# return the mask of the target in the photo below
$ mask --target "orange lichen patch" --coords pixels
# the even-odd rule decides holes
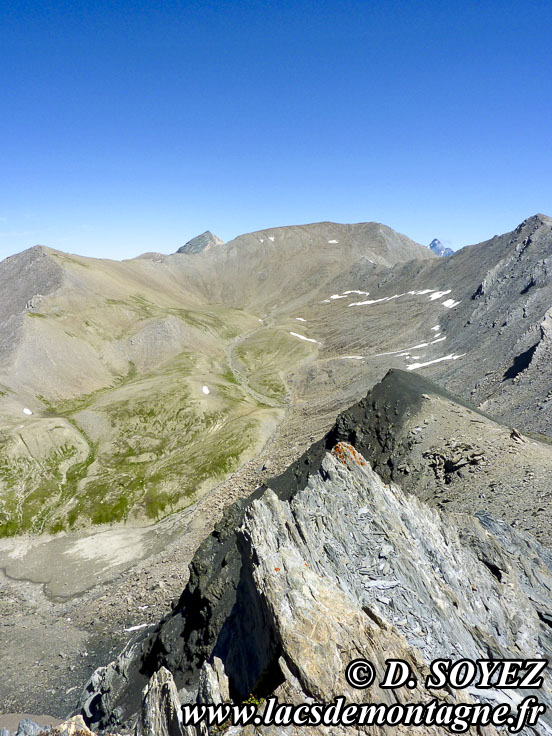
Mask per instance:
[[[280,571],[280,567],[275,567],[274,570],[275,572],[279,572]]]
[[[361,467],[368,465],[362,457],[351,444],[344,442],[340,442],[336,444],[332,450],[332,454],[337,458],[339,462],[346,466],[351,462]]]

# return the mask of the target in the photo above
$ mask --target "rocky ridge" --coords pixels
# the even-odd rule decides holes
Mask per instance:
[[[503,425],[469,403],[448,392],[423,376],[392,369],[362,400],[337,419],[338,436],[353,444],[370,459],[370,464],[385,482],[394,481],[432,506],[457,512],[470,513],[490,511],[517,528],[530,533],[547,546],[552,546],[552,527],[550,515],[552,496],[549,480],[549,469],[552,465],[552,445],[538,441],[535,436],[521,433],[516,428]]]

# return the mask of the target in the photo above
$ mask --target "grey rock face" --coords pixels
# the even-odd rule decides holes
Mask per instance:
[[[216,655],[211,662],[207,661],[203,664],[200,674],[197,698],[199,703],[216,703],[227,702],[230,700],[229,681],[226,675],[223,662]]]
[[[51,731],[50,727],[43,727],[34,722],[29,719],[23,719],[19,724],[15,736],[42,736],[42,734],[50,733]]]
[[[282,703],[329,702],[341,694],[350,702],[365,702],[366,693],[352,688],[343,677],[346,665],[355,658],[365,657],[382,673],[388,657],[407,660],[419,685],[413,690],[378,691],[380,702],[427,702],[429,694],[422,686],[432,659],[546,658],[552,646],[552,632],[545,622],[552,613],[552,557],[545,547],[488,516],[444,515],[407,496],[396,485],[385,485],[350,444],[340,443],[322,461],[320,469],[291,500],[282,500],[270,489],[250,504],[237,535],[242,566],[235,604],[204,667],[197,696],[199,702],[221,702],[217,682],[229,680],[231,697],[238,701],[251,691],[260,698],[275,694]],[[447,702],[503,702],[512,705],[530,692],[496,688],[432,693]],[[547,672],[543,688],[534,692],[545,705],[552,704],[552,679]],[[546,734],[552,723],[550,712],[524,734]],[[407,726],[379,730],[384,733],[409,733]],[[284,729],[259,729],[258,733],[284,733]],[[423,729],[419,733],[446,733],[439,730]],[[214,677],[215,667],[224,677]],[[301,733],[300,727],[285,733]],[[480,733],[497,733],[490,728]]]
[[[183,736],[182,716],[180,703],[172,675],[165,668],[161,668],[150,680],[144,691],[144,695],[141,716],[136,729],[136,736]]]
[[[465,294],[458,306],[442,325],[449,334],[454,334],[454,349],[468,358],[462,365],[448,365],[439,372],[439,381],[453,391],[460,393],[501,420],[539,432],[550,433],[551,422],[548,399],[550,376],[551,345],[542,332],[541,326],[552,303],[552,219],[543,215],[536,215],[521,223],[514,231],[477,245],[464,248],[442,262],[442,267],[448,268],[449,284]],[[470,282],[474,285],[469,294],[465,288]]]
[[[444,246],[441,241],[436,238],[431,241],[428,247],[432,252],[441,257],[451,256],[454,252],[451,248]]]
[[[105,728],[120,725],[124,722],[128,722],[133,713],[138,710],[141,690],[147,683],[148,679],[141,674],[139,668],[142,652],[140,645],[131,640],[116,660],[103,667],[96,669],[85,686],[80,698],[80,710],[87,723],[94,728],[99,727]],[[128,679],[132,679],[132,688],[127,691],[126,709],[122,708],[117,699],[117,694]]]
[[[416,302],[395,301],[392,316],[386,303],[369,305],[362,327],[371,347],[367,354],[377,358],[377,354],[427,343],[427,331],[433,325],[439,325],[443,342],[419,352],[428,365],[417,370],[504,422],[525,430],[551,434],[552,422],[549,366],[551,362],[550,342],[543,340],[541,326],[552,303],[551,259],[552,251],[552,219],[543,215],[536,215],[526,220],[512,231],[478,244],[465,247],[446,258],[437,258],[426,248],[431,258],[423,262],[417,258],[381,274],[375,285],[382,296],[402,294],[413,288],[438,288],[451,293],[453,307],[419,311]],[[337,321],[328,323],[328,329],[339,335],[343,345],[357,345],[360,315],[352,322],[349,309],[336,307]],[[365,270],[362,279],[348,281],[377,296],[373,277]],[[404,367],[406,359],[396,355],[383,356],[388,366]],[[418,325],[416,331],[405,330],[407,325]],[[448,354],[458,355],[460,359],[443,359]],[[443,362],[428,362],[440,357]]]
[[[210,231],[207,231],[193,238],[177,250],[177,253],[196,254],[213,246],[225,244],[224,242]]]

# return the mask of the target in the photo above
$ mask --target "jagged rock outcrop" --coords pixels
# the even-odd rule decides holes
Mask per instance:
[[[136,736],[183,736],[182,714],[178,695],[174,681],[169,671],[165,668],[161,668],[150,680],[144,691],[141,715],[136,731]]]
[[[241,570],[235,603],[201,669],[196,702],[227,700],[218,683],[229,684],[229,696],[238,703],[250,692],[258,698],[276,695],[281,703],[330,702],[341,694],[349,702],[427,702],[434,696],[449,703],[502,702],[512,705],[520,698],[534,693],[544,705],[552,703],[552,680],[547,672],[543,688],[533,692],[494,688],[428,692],[423,686],[430,661],[439,658],[462,659],[545,658],[552,648],[552,632],[547,622],[552,614],[552,554],[535,541],[487,515],[442,515],[392,485],[385,485],[351,444],[339,443],[323,459],[319,470],[293,498],[285,501],[269,489],[249,506],[238,532]],[[381,690],[374,684],[368,692],[352,688],[343,677],[347,663],[361,657],[373,662],[377,673],[383,673],[386,659],[399,658],[407,661],[418,683],[414,689]],[[159,677],[168,682],[164,669],[151,680],[146,696],[150,703],[148,713],[166,712],[167,695],[161,695],[160,706],[151,704],[151,693],[159,691]],[[360,728],[365,733],[411,733],[407,726]],[[549,712],[528,733],[546,734],[552,723]],[[282,729],[249,726],[244,733],[284,733]],[[428,728],[418,733],[446,733],[446,729]],[[170,701],[174,709],[174,688],[169,679]],[[308,733],[327,733],[327,729],[317,727]],[[490,726],[475,733],[497,733]],[[339,727],[331,733],[350,733],[347,728]],[[297,726],[285,733],[303,733]],[[163,726],[157,733],[174,733]]]
[[[380,672],[386,658],[398,657],[410,662],[420,684],[431,660],[438,658],[464,659],[529,658],[546,657],[552,646],[552,596],[552,555],[540,543],[483,513],[443,515],[392,485],[386,485],[351,444],[341,442],[313,468],[302,488],[290,494],[269,489],[256,495],[245,510],[233,546],[226,544],[226,551],[217,569],[211,568],[211,584],[201,592],[212,595],[218,578],[218,595],[233,596],[233,604],[224,617],[197,596],[201,588],[193,581],[181,597],[180,633],[175,636],[178,619],[168,619],[149,643],[141,668],[164,643],[166,660],[175,663],[173,674],[187,700],[216,698],[221,682],[234,702],[241,702],[250,692],[261,698],[276,693],[284,702],[329,701],[338,694],[359,703],[359,694],[344,682],[344,667],[355,657],[366,656]],[[512,703],[517,696],[509,690],[472,690],[440,695],[463,703],[475,699]],[[208,564],[204,552],[222,541],[221,528],[205,544],[195,569]],[[543,703],[551,702],[552,682],[548,673],[544,688],[535,693]],[[406,698],[407,694],[377,692],[378,700]],[[408,693],[412,701],[427,701],[428,693],[421,690]],[[228,566],[240,571],[233,586],[225,571]],[[550,725],[544,716],[536,732],[544,734]],[[233,534],[234,524],[227,524],[226,543]]]
[[[177,250],[177,253],[196,254],[213,246],[223,245],[224,241],[210,231],[206,231],[203,233],[193,238]]]

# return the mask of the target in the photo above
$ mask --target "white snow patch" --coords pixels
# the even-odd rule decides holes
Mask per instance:
[[[26,415],[30,416],[34,413],[28,408],[26,407],[24,408],[23,409],[23,413]]]
[[[444,306],[448,308],[452,308],[456,306],[460,303],[461,300],[457,301],[455,301],[452,299],[448,299],[442,303],[443,305]]]
[[[430,293],[431,293],[435,290],[431,289],[426,289],[422,290],[419,290],[415,292],[413,292],[417,295],[424,295]]]
[[[369,300],[351,303],[348,305],[349,307],[356,306],[369,305],[377,303],[390,301],[402,297],[407,293],[403,293],[401,294],[397,294],[390,297],[386,297],[378,299],[373,300]]]
[[[349,307],[356,306],[369,305],[380,302],[387,301],[387,297],[382,299],[372,300],[368,300],[360,302],[351,303],[348,305]]]
[[[294,336],[301,340],[311,342],[311,343],[322,344],[318,341],[307,337],[294,332],[290,331],[290,335]]]
[[[397,350],[373,355],[372,357],[380,357],[390,355],[398,355],[398,357],[408,357],[412,351],[418,350],[429,346],[442,341],[446,340],[446,336],[434,339],[430,342],[424,342],[408,348],[402,348]]]
[[[268,239],[272,241],[273,242],[275,241],[275,237],[273,236],[268,236]]]
[[[431,328],[432,331],[436,331],[436,332],[440,330],[440,325],[437,325]]]
[[[417,360],[421,358],[423,356],[417,355],[413,355],[408,359],[413,360]]]
[[[306,319],[299,317],[294,318],[298,321],[302,322],[306,322]]]
[[[124,629],[125,632],[131,632],[139,630],[148,626],[148,624],[146,623],[144,624],[138,625],[127,628]]]
[[[329,240],[328,243],[331,244],[336,244],[340,241],[336,240]]]
[[[451,293],[451,289],[447,289],[449,290],[441,291],[437,291],[431,294],[432,295],[428,298],[432,301],[439,299],[447,294]]]
[[[260,239],[260,243],[264,243],[264,239]]]
[[[330,299],[325,299],[320,303],[330,303]]]
[[[379,354],[375,354],[375,355],[371,357],[379,357],[389,355],[395,355],[400,353],[403,354],[407,354],[411,351],[419,349],[426,347],[431,343],[427,342],[424,342],[406,349],[402,348],[395,351],[392,351]]]
[[[440,337],[442,333],[440,332],[437,333],[433,336],[436,338]]]
[[[210,393],[210,389],[205,384],[204,386],[203,384],[202,389],[203,394],[208,395]]]
[[[341,294],[335,294],[331,295],[329,299],[325,299],[322,303],[328,302],[332,300],[345,299],[348,295],[352,294],[365,295],[369,295],[369,292],[358,290],[348,290]]]
[[[407,366],[407,370],[412,370],[420,368],[447,360],[457,360],[465,355],[465,353],[458,355],[452,354],[430,361],[423,363],[415,363]]]
[[[341,356],[341,359],[349,359],[360,360],[364,360],[364,356],[361,356],[352,355],[348,356]]]

